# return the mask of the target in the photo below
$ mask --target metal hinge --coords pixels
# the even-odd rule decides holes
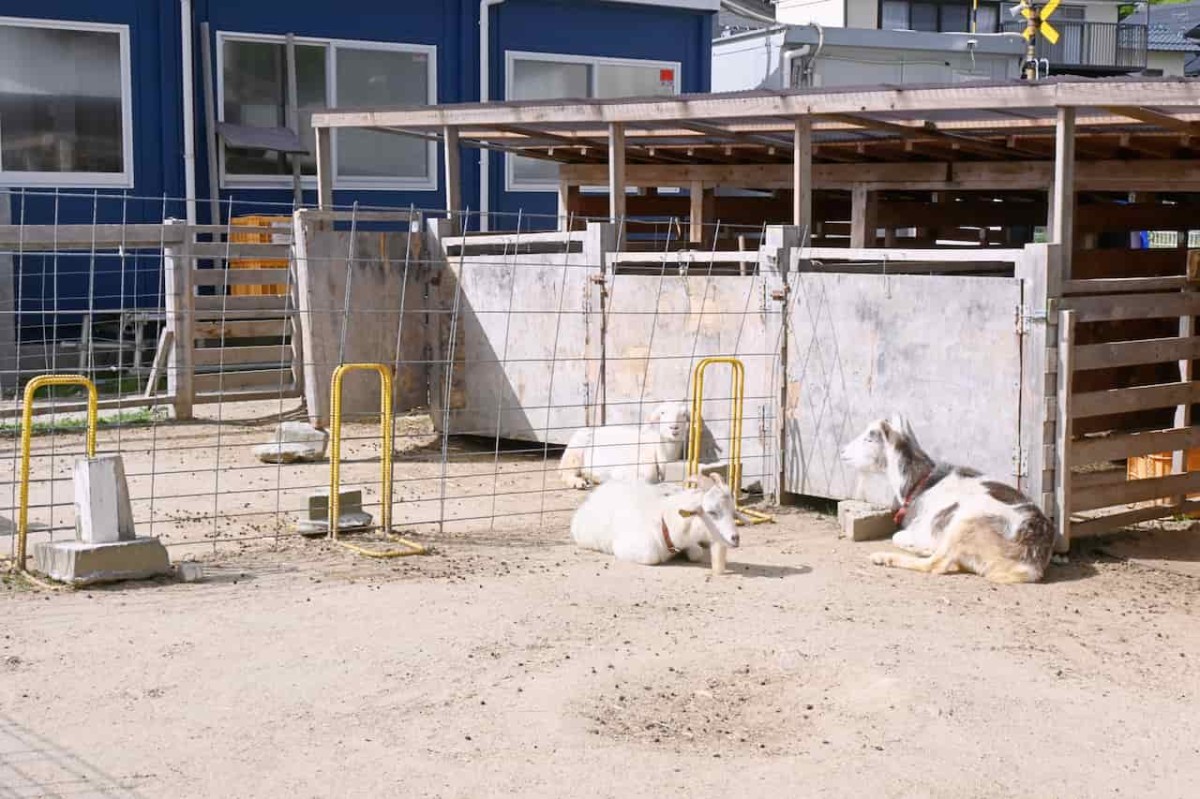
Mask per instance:
[[[1015,321],[1015,328],[1018,335],[1023,335],[1029,330],[1031,323],[1038,323],[1045,324],[1048,318],[1047,313],[1045,309],[1037,310],[1030,310],[1024,306],[1016,306]]]
[[[1013,448],[1012,459],[1012,472],[1013,476],[1020,478],[1026,477],[1028,472],[1028,458],[1027,454],[1019,444]]]

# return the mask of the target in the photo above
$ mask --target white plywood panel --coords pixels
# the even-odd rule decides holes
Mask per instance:
[[[1020,426],[1020,339],[1016,329],[1016,314],[1021,302],[1021,280],[1011,278],[811,273],[792,274],[786,419],[785,490],[796,494],[841,499],[858,496],[884,505],[891,500],[885,486],[874,481],[859,487],[855,474],[840,461],[840,449],[872,420],[899,412],[908,416],[922,444],[933,457],[969,466],[1006,480],[1012,480]]]
[[[648,417],[658,403],[665,401],[690,401],[690,380],[697,363],[709,356],[738,357],[746,369],[742,440],[744,486],[763,480],[765,488],[772,490],[778,470],[777,387],[776,374],[780,349],[780,304],[769,297],[768,276],[704,276],[702,265],[686,276],[676,270],[659,275],[618,274],[613,278],[607,317],[605,399],[608,423],[635,423]],[[703,414],[708,434],[701,458],[707,462],[727,457],[731,415],[729,367],[715,364],[706,371]]]

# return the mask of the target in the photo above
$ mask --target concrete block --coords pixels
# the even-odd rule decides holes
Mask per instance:
[[[342,532],[365,529],[371,526],[373,516],[362,509],[362,489],[348,489],[339,492],[339,518],[338,529]],[[307,503],[307,517],[298,522],[298,531],[305,536],[325,536],[329,530],[329,491],[325,489],[310,494]]]
[[[114,454],[76,460],[73,475],[77,540],[83,543],[100,544],[130,541],[136,537],[130,499],[121,456]]]
[[[286,463],[319,461],[324,459],[329,437],[328,433],[304,422],[284,422],[276,427],[272,442],[254,447],[252,454],[261,461],[268,463]]]
[[[185,583],[198,582],[203,579],[203,568],[201,563],[191,561],[182,562],[177,565],[177,572],[180,580]]]
[[[665,463],[663,469],[664,483],[680,484],[685,478],[687,471],[687,461],[681,460]],[[707,463],[698,464],[700,473],[706,475],[716,473],[720,474],[722,478],[728,479],[728,464],[723,462]]]
[[[145,579],[169,573],[171,569],[166,548],[155,538],[144,537],[120,542],[95,544],[73,541],[37,543],[34,548],[35,570],[57,581],[77,586],[137,579]]]
[[[838,518],[841,535],[854,541],[868,541],[890,538],[898,529],[894,521],[894,514],[891,510],[860,501],[847,500],[838,503]]]

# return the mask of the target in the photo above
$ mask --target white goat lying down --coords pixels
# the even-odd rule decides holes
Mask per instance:
[[[732,492],[718,473],[694,479],[696,487],[682,488],[655,486],[633,481],[611,481],[598,487],[574,514],[571,526],[572,537],[579,547],[611,554],[619,560],[648,565],[662,564],[682,552],[693,562],[703,559],[705,548],[715,542],[735,549],[741,543],[735,520],[744,517],[736,510]]]
[[[686,403],[671,402],[658,405],[645,425],[617,425],[576,430],[570,439],[560,461],[560,474],[567,487],[583,489],[608,480],[638,480],[649,483],[661,482],[664,478],[665,464],[680,459],[683,447],[688,435],[690,414]]]
[[[842,458],[864,474],[886,474],[896,500],[896,522],[901,528],[892,538],[894,545],[917,554],[878,552],[870,557],[875,564],[941,574],[964,570],[998,583],[1039,582],[1052,556],[1055,534],[1050,521],[1034,503],[1011,486],[984,478],[978,471],[935,462],[920,447],[909,423],[901,417],[876,421],[843,449]]]

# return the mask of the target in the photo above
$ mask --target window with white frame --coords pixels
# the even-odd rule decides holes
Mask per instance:
[[[506,68],[506,98],[511,101],[558,99],[600,99],[629,96],[665,96],[678,94],[680,84],[680,66],[678,62],[667,62],[514,52],[508,52]],[[506,159],[506,184],[509,191],[548,191],[556,189],[558,184],[558,166],[555,162],[509,155]]]
[[[315,136],[311,123],[312,113],[318,109],[431,104],[436,102],[436,48],[430,46],[296,38],[294,46],[300,137],[310,153],[299,157],[302,176],[315,176]],[[220,114],[223,122],[254,127],[282,128],[288,126],[288,86],[286,40],[282,37],[221,33],[220,38]],[[375,131],[341,130],[333,133],[334,186],[342,188],[437,189],[435,142]],[[230,187],[279,185],[290,181],[291,162],[288,156],[275,152],[224,147],[222,183]]]
[[[128,26],[0,17],[0,185],[133,186],[132,123],[129,42]]]

